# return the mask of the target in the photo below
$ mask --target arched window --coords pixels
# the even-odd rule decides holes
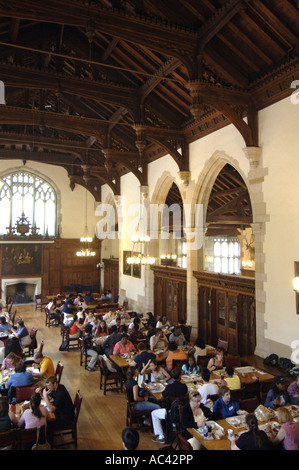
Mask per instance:
[[[14,227],[17,221],[24,211],[24,214],[31,225],[39,229],[38,233],[42,235],[48,234],[50,236],[56,236],[56,195],[55,191],[51,185],[40,177],[27,171],[16,171],[0,178],[0,234],[6,234],[8,226]]]

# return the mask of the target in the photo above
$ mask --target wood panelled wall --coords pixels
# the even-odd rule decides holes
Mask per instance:
[[[5,278],[42,277],[42,292],[43,296],[59,292],[63,288],[72,284],[77,285],[85,285],[92,286],[94,291],[98,291],[100,284],[100,273],[96,266],[101,257],[101,241],[96,238],[93,242],[93,248],[96,253],[95,257],[77,257],[75,252],[80,250],[80,243],[78,239],[66,239],[58,238],[52,242],[40,244],[42,248],[42,254],[41,273],[33,275],[26,275],[26,271],[19,275],[5,275]],[[1,264],[2,266],[2,249],[3,245],[0,245],[0,250]],[[23,242],[24,246],[27,243]]]

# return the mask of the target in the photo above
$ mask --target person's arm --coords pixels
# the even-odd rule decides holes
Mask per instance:
[[[139,394],[139,388],[137,382],[136,385],[133,386],[133,397],[135,402],[138,402],[147,401],[148,397],[140,397]]]
[[[283,441],[285,439],[286,435],[286,434],[283,428],[281,428],[276,436],[274,436],[273,431],[270,427],[268,430],[268,437],[272,444],[277,445]]]
[[[240,450],[240,448],[236,445],[237,437],[236,435],[233,435],[231,439],[230,438],[231,442],[231,450]]]
[[[151,358],[145,365],[141,371],[142,376],[143,374],[147,374],[151,371],[150,370],[149,366],[151,362]]]
[[[207,369],[211,372],[216,369],[215,365],[214,364],[214,358],[211,358],[208,363],[207,365]]]
[[[46,403],[47,408],[49,412],[55,412],[56,408],[50,401],[48,396],[50,392],[46,390],[46,387],[43,391],[43,396],[44,400]]]

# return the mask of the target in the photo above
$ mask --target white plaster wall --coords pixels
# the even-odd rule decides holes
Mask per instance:
[[[299,339],[299,315],[296,315],[295,294],[292,289],[292,280],[294,276],[294,261],[299,261],[299,187],[298,183],[299,171],[299,141],[298,132],[299,104],[295,105],[288,98],[260,112],[260,145],[262,149],[263,166],[268,169],[268,175],[265,179],[264,186],[264,193],[269,221],[266,225],[265,244],[265,268],[267,279],[265,284],[266,304],[265,320],[267,324],[266,337],[273,341],[289,346],[293,340]]]
[[[85,224],[85,188],[79,185],[75,185],[73,192],[70,187],[70,182],[66,171],[60,167],[30,161],[24,166],[22,160],[9,160],[5,161],[1,161],[0,170],[0,175],[7,171],[12,171],[16,169],[20,169],[36,171],[41,177],[44,176],[49,182],[53,182],[59,192],[58,198],[60,201],[60,205],[58,209],[58,217],[60,228],[60,236],[63,238],[80,238],[84,232]],[[88,191],[87,196],[87,219],[89,231],[93,237],[95,222],[96,224],[94,198]]]

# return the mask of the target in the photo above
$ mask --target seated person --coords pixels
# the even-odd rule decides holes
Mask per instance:
[[[155,359],[149,359],[147,363],[146,363],[141,371],[142,376],[143,375],[147,375],[150,377],[150,381],[153,382],[157,382],[157,381],[161,383],[166,384],[171,378],[170,374],[159,364],[157,362]]]
[[[15,369],[15,373],[11,375],[5,385],[5,388],[8,389],[8,395],[10,398],[11,392],[11,387],[14,386],[14,387],[21,386],[29,385],[33,384],[33,376],[31,372],[27,372],[26,370],[26,366],[24,362],[20,362],[16,364]]]
[[[188,357],[186,362],[182,367],[182,373],[185,374],[189,375],[192,374],[198,374],[200,370],[199,371],[199,366],[197,365],[195,361],[195,357],[191,354],[188,354]]]
[[[42,352],[36,352],[34,356],[34,362],[33,366],[39,368],[39,372],[37,373],[33,372],[33,377],[43,378],[45,379],[51,376],[55,375],[55,371],[54,366],[52,359],[47,356],[44,356]]]
[[[264,406],[271,409],[290,404],[290,397],[285,387],[286,383],[284,379],[280,376],[276,376],[274,379],[269,391],[268,391]]]
[[[31,396],[30,401],[30,408],[25,410],[19,420],[15,415],[14,423],[18,425],[18,427],[23,427],[26,429],[32,429],[48,425],[47,424],[47,420],[49,419],[49,414],[48,410],[45,406],[41,405],[41,395],[38,393],[36,393]],[[32,442],[30,449],[32,446],[36,442]]]
[[[138,353],[135,357],[129,364],[132,367],[136,367],[138,371],[140,371],[148,361],[156,359],[156,355],[152,352],[148,350],[145,343],[139,343],[137,347]]]
[[[235,434],[231,439],[231,450],[273,450],[273,447],[270,442],[266,433],[258,428],[258,422],[256,416],[253,414],[247,414],[245,421],[245,432],[242,432],[238,438]]]
[[[216,349],[214,357],[212,357],[209,361],[207,365],[207,367],[212,373],[214,370],[218,370],[223,368],[224,366],[224,353],[222,349],[218,348],[219,349]]]
[[[96,329],[94,333],[94,336],[97,337],[108,336],[109,334],[109,330],[107,325],[105,321],[106,320],[100,320],[99,324]]]
[[[134,352],[136,351],[135,347],[132,342],[128,340],[128,336],[125,334],[123,334],[120,341],[117,341],[119,342],[115,344],[113,351],[113,355],[127,354],[128,353]]]
[[[150,348],[152,351],[157,350],[155,349],[165,351],[168,346],[168,340],[164,334],[162,330],[163,329],[156,328],[153,333],[150,337]]]
[[[7,396],[0,396],[0,433],[2,433],[8,431],[12,429],[14,417],[15,417],[14,413],[9,409],[9,400]]]
[[[102,353],[102,349],[98,346],[94,345],[92,338],[92,325],[89,323],[85,325],[85,329],[83,335],[83,339],[84,345],[88,355],[91,356],[89,363],[86,368],[89,371],[94,371],[95,369],[94,368],[98,360],[98,356]]]
[[[121,340],[122,336],[122,334],[118,333],[115,325],[111,328],[110,333],[110,335],[108,337],[101,346],[102,350],[107,355],[113,354],[113,349],[115,345],[116,344]]]
[[[5,333],[10,333],[12,331],[12,327],[11,326],[8,322],[5,316],[1,316],[0,319],[0,332]]]
[[[217,419],[225,419],[229,417],[233,416],[237,414],[245,414],[246,412],[239,409],[239,404],[236,400],[232,399],[230,393],[230,389],[226,386],[221,386],[218,391],[219,397],[214,404],[214,411],[217,415]]]
[[[167,371],[171,371],[173,367],[173,360],[185,360],[187,359],[187,355],[185,352],[178,348],[177,344],[174,342],[169,342],[168,346],[168,350],[164,354],[164,358],[166,361],[166,367]]]
[[[62,313],[65,314],[73,314],[74,307],[73,300],[73,296],[71,293],[68,298],[64,301],[64,304],[62,309]]]
[[[53,432],[71,424],[72,424],[74,419],[74,406],[71,398],[65,386],[57,383],[57,378],[54,376],[46,378],[46,386],[42,392],[42,396],[46,404],[47,409],[50,413],[54,413],[55,417],[55,420],[50,420],[47,427],[49,439],[51,443]]]
[[[14,353],[12,352],[11,351],[4,359],[1,368],[1,370],[10,369],[15,369],[16,364],[22,362],[22,358]]]
[[[273,431],[270,425],[266,430],[270,433],[269,437],[274,446],[281,446],[285,450],[299,450],[299,423],[293,421],[292,417],[289,411],[286,407],[281,407],[277,409],[277,415],[278,421],[281,426],[277,435],[273,435]]]
[[[31,345],[31,339],[28,330],[25,325],[23,320],[18,320],[16,330],[12,329],[12,333],[19,341],[22,348],[28,346],[30,343]]]
[[[134,450],[138,447],[139,441],[139,434],[137,430],[136,429],[127,427],[123,429],[122,434],[122,441],[124,449],[130,451]]]
[[[136,367],[129,367],[127,371],[126,378],[127,379],[125,384],[128,392],[130,401],[132,404],[132,409],[137,411],[152,410],[160,409],[160,405],[154,402],[156,400],[144,395],[144,389],[139,389],[139,387],[136,379],[138,374]],[[150,425],[150,420],[146,418],[143,424]]]
[[[115,317],[115,325],[117,329],[118,333],[127,333],[127,328],[125,324],[122,321],[121,317],[119,315]],[[113,321],[109,324],[109,328],[111,328],[113,325]]]
[[[199,356],[205,356],[207,355],[207,351],[206,346],[204,340],[200,337],[198,337],[195,342],[193,348],[194,346],[194,356],[197,362],[198,355]]]
[[[160,319],[161,320],[158,320],[156,324],[156,328],[160,328],[162,329],[167,328],[167,329],[171,327],[170,323],[167,319],[166,315],[162,315]]]
[[[181,328],[181,331],[185,338],[187,342],[190,341],[190,330],[186,325],[186,321],[183,319],[179,319],[178,322],[177,326]]]
[[[290,397],[290,400],[292,404],[294,404],[299,403],[299,376],[298,374],[295,381],[294,381],[289,385],[287,390]]]
[[[223,385],[227,385],[230,390],[239,390],[241,387],[241,382],[239,377],[236,373],[234,376],[234,371],[232,366],[227,366],[226,369],[227,377],[225,377],[223,381]]]
[[[173,342],[172,341],[176,342],[178,346],[181,346],[185,344],[186,342],[186,340],[179,326],[176,326],[173,331],[170,335],[169,338],[169,342]]]
[[[129,334],[130,338],[134,344],[138,342],[138,340],[143,340],[144,338],[143,332],[139,329],[139,325],[136,323],[135,325],[134,323],[134,327]]]
[[[199,450],[201,446],[198,440],[191,435],[186,428],[201,428],[207,420],[215,420],[216,418],[215,413],[201,403],[201,396],[199,392],[195,389],[190,389],[188,395],[188,403],[184,407],[182,411],[181,420],[182,435],[192,446],[193,450]]]
[[[80,337],[81,333],[81,331],[84,331],[85,326],[80,324],[79,320],[78,319],[77,314],[74,314],[72,321],[70,322],[68,326],[69,330],[69,338],[71,339],[75,339]]]
[[[168,384],[162,393],[163,398],[168,399],[169,407],[169,416],[174,426],[176,423],[177,416],[176,409],[178,412],[178,407],[183,401],[186,397],[188,392],[188,388],[186,384],[180,382],[181,372],[179,368],[174,368],[171,372],[171,376],[173,380],[172,384]],[[162,425],[162,421],[166,419],[167,415],[167,408],[161,408],[151,412],[154,435],[151,441],[161,444],[165,443],[165,438],[163,429]]]
[[[218,394],[218,385],[215,383],[210,383],[210,372],[207,368],[203,368],[201,372],[201,376],[203,381],[204,382],[202,386],[198,388],[199,393],[200,391],[201,397],[201,403],[205,405],[209,400],[209,396],[216,395]]]

